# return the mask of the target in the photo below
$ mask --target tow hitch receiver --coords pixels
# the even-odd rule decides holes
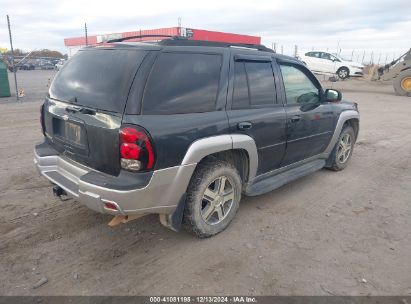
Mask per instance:
[[[59,198],[60,199],[64,201],[65,200],[67,200],[63,198],[63,196],[66,197],[67,195],[66,191],[59,186],[58,185],[54,185],[52,189],[53,193],[54,196]]]
[[[146,215],[147,214],[138,214],[134,215],[125,215],[127,216],[122,215],[118,215],[114,216],[112,220],[108,223],[108,226],[113,227],[114,227],[120,224],[121,223],[125,224],[133,220],[137,219]]]

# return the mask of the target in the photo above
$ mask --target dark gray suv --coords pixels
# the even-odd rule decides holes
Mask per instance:
[[[298,178],[326,167],[335,170],[344,169],[351,157],[359,129],[359,115],[356,103],[341,101],[341,93],[335,90],[324,90],[310,71],[296,59],[276,54],[262,45],[238,45],[172,38],[156,43],[112,42],[85,48],[72,57],[55,77],[41,111],[41,119],[44,141],[35,147],[35,163],[42,175],[51,181],[56,195],[66,195],[96,211],[126,218],[149,213],[159,214],[162,225],[177,231],[182,224],[190,231],[200,237],[212,236],[224,230],[235,216],[242,195],[253,196],[268,192]]]

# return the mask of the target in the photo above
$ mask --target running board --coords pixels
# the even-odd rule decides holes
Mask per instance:
[[[255,196],[269,192],[282,186],[290,182],[302,177],[315,172],[321,169],[325,166],[326,162],[324,159],[318,159],[300,166],[275,175],[256,182],[246,187],[245,191],[245,195],[250,196]]]

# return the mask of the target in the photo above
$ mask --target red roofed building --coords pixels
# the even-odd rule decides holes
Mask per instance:
[[[183,36],[193,40],[200,40],[235,43],[254,44],[261,44],[261,37],[255,36],[237,34],[203,30],[179,27],[173,27],[169,28],[164,28],[148,30],[142,30],[130,32],[116,33],[101,35],[88,36],[88,45],[95,45],[99,43],[105,42],[108,40],[134,36],[149,35],[160,35],[179,36]],[[69,57],[75,54],[80,49],[86,46],[86,37],[76,37],[74,38],[65,38],[64,43],[67,48],[67,53]],[[144,38],[131,39],[126,41],[154,41],[164,39],[160,37],[157,38],[153,37],[142,37]]]

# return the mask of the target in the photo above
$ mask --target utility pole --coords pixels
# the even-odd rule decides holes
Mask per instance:
[[[284,49],[282,44],[281,47],[281,54],[284,54]]]
[[[86,22],[84,26],[85,32],[86,46],[88,46],[88,35],[87,30],[87,26]]]
[[[14,75],[15,86],[16,96],[16,100],[19,101],[19,96],[18,90],[16,73],[16,69],[14,61],[14,52],[12,40],[11,29],[10,24],[9,15],[7,15],[7,20],[9,35],[10,44],[12,57],[12,67]]]

